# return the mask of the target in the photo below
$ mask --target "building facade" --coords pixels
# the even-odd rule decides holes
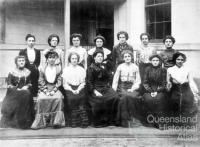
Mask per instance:
[[[148,32],[152,35],[151,45],[162,50],[163,48],[162,40],[163,36],[170,34],[176,38],[176,42],[174,48],[186,53],[188,59],[187,64],[189,64],[193,72],[195,77],[200,78],[200,66],[198,64],[200,53],[200,39],[199,41],[200,31],[199,27],[200,25],[200,0],[8,0],[0,0],[0,68],[1,66],[0,78],[4,79],[12,67],[14,67],[14,57],[18,54],[19,50],[25,48],[25,35],[29,33],[36,35],[36,48],[43,50],[43,49],[48,48],[47,39],[50,34],[55,33],[59,35],[61,39],[60,44],[60,48],[67,50],[70,46],[70,34],[75,32],[82,33],[83,35],[82,45],[89,49],[93,45],[93,39],[96,35],[100,34],[104,35],[107,41],[106,46],[111,50],[113,45],[117,43],[116,32],[123,30],[129,32],[129,43],[134,46],[140,44],[139,35],[143,32]]]

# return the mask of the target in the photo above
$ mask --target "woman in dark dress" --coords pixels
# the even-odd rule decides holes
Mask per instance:
[[[69,115],[66,115],[68,126],[75,127],[86,127],[89,125],[88,114],[87,116],[86,105],[86,99],[85,84],[86,72],[84,68],[78,65],[80,57],[78,53],[74,52],[71,52],[68,57],[68,61],[69,65],[64,68],[62,76],[63,80],[63,86],[65,90],[66,96],[65,105],[68,111],[69,112],[64,112],[68,114]]]
[[[7,93],[2,103],[2,107],[1,110],[2,116],[0,124],[0,127],[6,128],[8,127],[26,129],[30,127],[34,118],[33,98],[30,92],[31,85],[30,76],[30,71],[26,68],[25,67],[25,61],[26,61],[24,56],[17,56],[15,60],[16,66],[14,70],[9,73],[8,78],[8,86]]]
[[[178,52],[179,53],[175,53],[173,57],[173,61],[175,65],[172,67],[168,68],[168,85],[170,85],[169,88],[171,88],[171,92],[170,90],[171,96],[169,102],[171,107],[170,107],[173,114],[173,115],[178,116],[194,117],[197,112],[197,107],[194,101],[195,101],[194,93],[198,93],[198,89],[196,85],[193,80],[193,78],[190,71],[184,64],[185,60],[186,62],[186,58],[185,54]],[[191,122],[186,122],[189,123]]]
[[[173,59],[173,55],[177,52],[174,48],[173,50],[173,46],[175,42],[175,38],[169,35],[167,35],[163,40],[163,42],[165,46],[166,49],[159,54],[161,57],[163,61],[163,65],[166,69],[170,67],[174,66]]]
[[[20,55],[22,55],[26,57],[26,63],[25,67],[31,71],[31,73],[30,78],[31,76],[32,91],[31,91],[33,95],[33,96],[37,96],[38,90],[38,86],[39,72],[38,68],[40,64],[41,54],[40,56],[40,51],[34,48],[35,42],[35,36],[30,34],[27,34],[27,35],[25,39],[27,42],[27,48],[20,51],[19,54]]]
[[[118,94],[113,90],[109,84],[109,82],[111,78],[111,74],[109,74],[109,70],[105,64],[103,62],[104,53],[103,52],[98,50],[93,54],[93,58],[95,62],[91,64],[87,71],[87,74],[86,83],[89,96],[89,102],[91,106],[93,124],[95,127],[99,127],[109,125],[115,125],[115,121],[117,109],[118,101]]]
[[[144,80],[143,84],[145,91],[144,95],[143,95],[145,111],[145,117],[147,120],[147,123],[151,123],[149,122],[148,121],[148,116],[149,118],[151,114],[153,116],[151,117],[157,118],[163,116],[165,111],[166,103],[166,86],[167,72],[165,68],[162,68],[162,61],[160,56],[158,55],[151,55],[149,59],[151,63],[151,65],[145,69]],[[155,125],[157,124],[153,124],[151,125]]]
[[[140,100],[139,98],[138,100],[139,93],[138,89],[139,89],[141,81],[139,73],[139,69],[138,66],[131,62],[133,58],[133,55],[131,51],[130,51],[127,50],[122,53],[124,61],[124,63],[122,63],[118,66],[114,76],[113,81],[112,88],[119,93],[120,97],[120,101],[118,107],[118,114],[117,116],[118,124],[124,127],[131,127],[132,124],[136,125],[139,114],[138,115],[139,107],[141,107]]]

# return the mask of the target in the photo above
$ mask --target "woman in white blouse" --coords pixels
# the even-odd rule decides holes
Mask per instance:
[[[171,89],[171,96],[170,101],[171,111],[176,115],[185,115],[190,116],[196,113],[197,112],[197,108],[194,102],[195,101],[194,97],[194,93],[198,93],[198,90],[195,83],[194,84],[193,78],[190,71],[187,67],[184,66],[184,62],[186,61],[186,57],[185,54],[178,52],[173,55],[173,61],[175,65],[172,67],[168,68],[168,79],[167,77],[168,83],[168,89]]]
[[[87,67],[87,53],[86,49],[80,46],[81,41],[82,37],[82,35],[80,34],[75,33],[71,35],[71,41],[73,45],[70,49],[66,51],[66,59],[69,59],[68,58],[70,53],[72,52],[76,52],[79,56],[80,57],[79,60],[78,64],[86,69]],[[66,63],[67,67],[69,65],[69,61],[67,60]]]
[[[88,125],[88,118],[86,110],[86,99],[85,88],[84,90],[85,84],[86,72],[84,68],[78,65],[80,57],[78,53],[74,52],[71,52],[68,57],[69,66],[67,66],[64,68],[62,76],[63,80],[63,86],[65,90],[66,98],[65,106],[66,106],[68,111],[67,113],[68,121],[67,119],[68,126],[75,127],[87,127]]]
[[[124,51],[122,54],[123,60],[124,58],[124,63],[123,63],[118,66],[114,76],[113,81],[112,88],[119,93],[121,99],[119,103],[118,109],[118,113],[117,117],[119,125],[121,125],[124,127],[128,127],[131,121],[135,120],[134,117],[139,118],[139,114],[137,113],[139,109],[139,107],[141,107],[139,99],[136,98],[139,96],[139,89],[141,81],[140,77],[139,70],[138,66],[131,62],[133,58],[133,55],[131,51]]]

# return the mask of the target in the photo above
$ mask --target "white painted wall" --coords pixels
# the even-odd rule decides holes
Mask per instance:
[[[172,10],[172,34],[176,39],[178,44],[181,43],[190,43],[188,44],[196,43],[200,43],[200,38],[199,40],[200,32],[200,27],[199,29],[200,23],[200,1],[198,0],[171,0]]]
[[[139,37],[141,33],[145,32],[145,0],[127,0],[123,3],[122,3],[115,5],[114,14],[114,31],[115,39],[114,41],[116,45],[117,41],[118,43],[116,35],[119,31],[123,30],[128,32],[130,38],[129,38],[128,42],[133,45],[135,44],[139,44],[140,42],[140,41]]]

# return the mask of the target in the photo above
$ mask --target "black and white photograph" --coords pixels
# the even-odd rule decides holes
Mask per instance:
[[[0,0],[0,147],[150,147],[154,146],[165,147],[187,147],[200,146],[200,28],[200,0],[195,0]]]

